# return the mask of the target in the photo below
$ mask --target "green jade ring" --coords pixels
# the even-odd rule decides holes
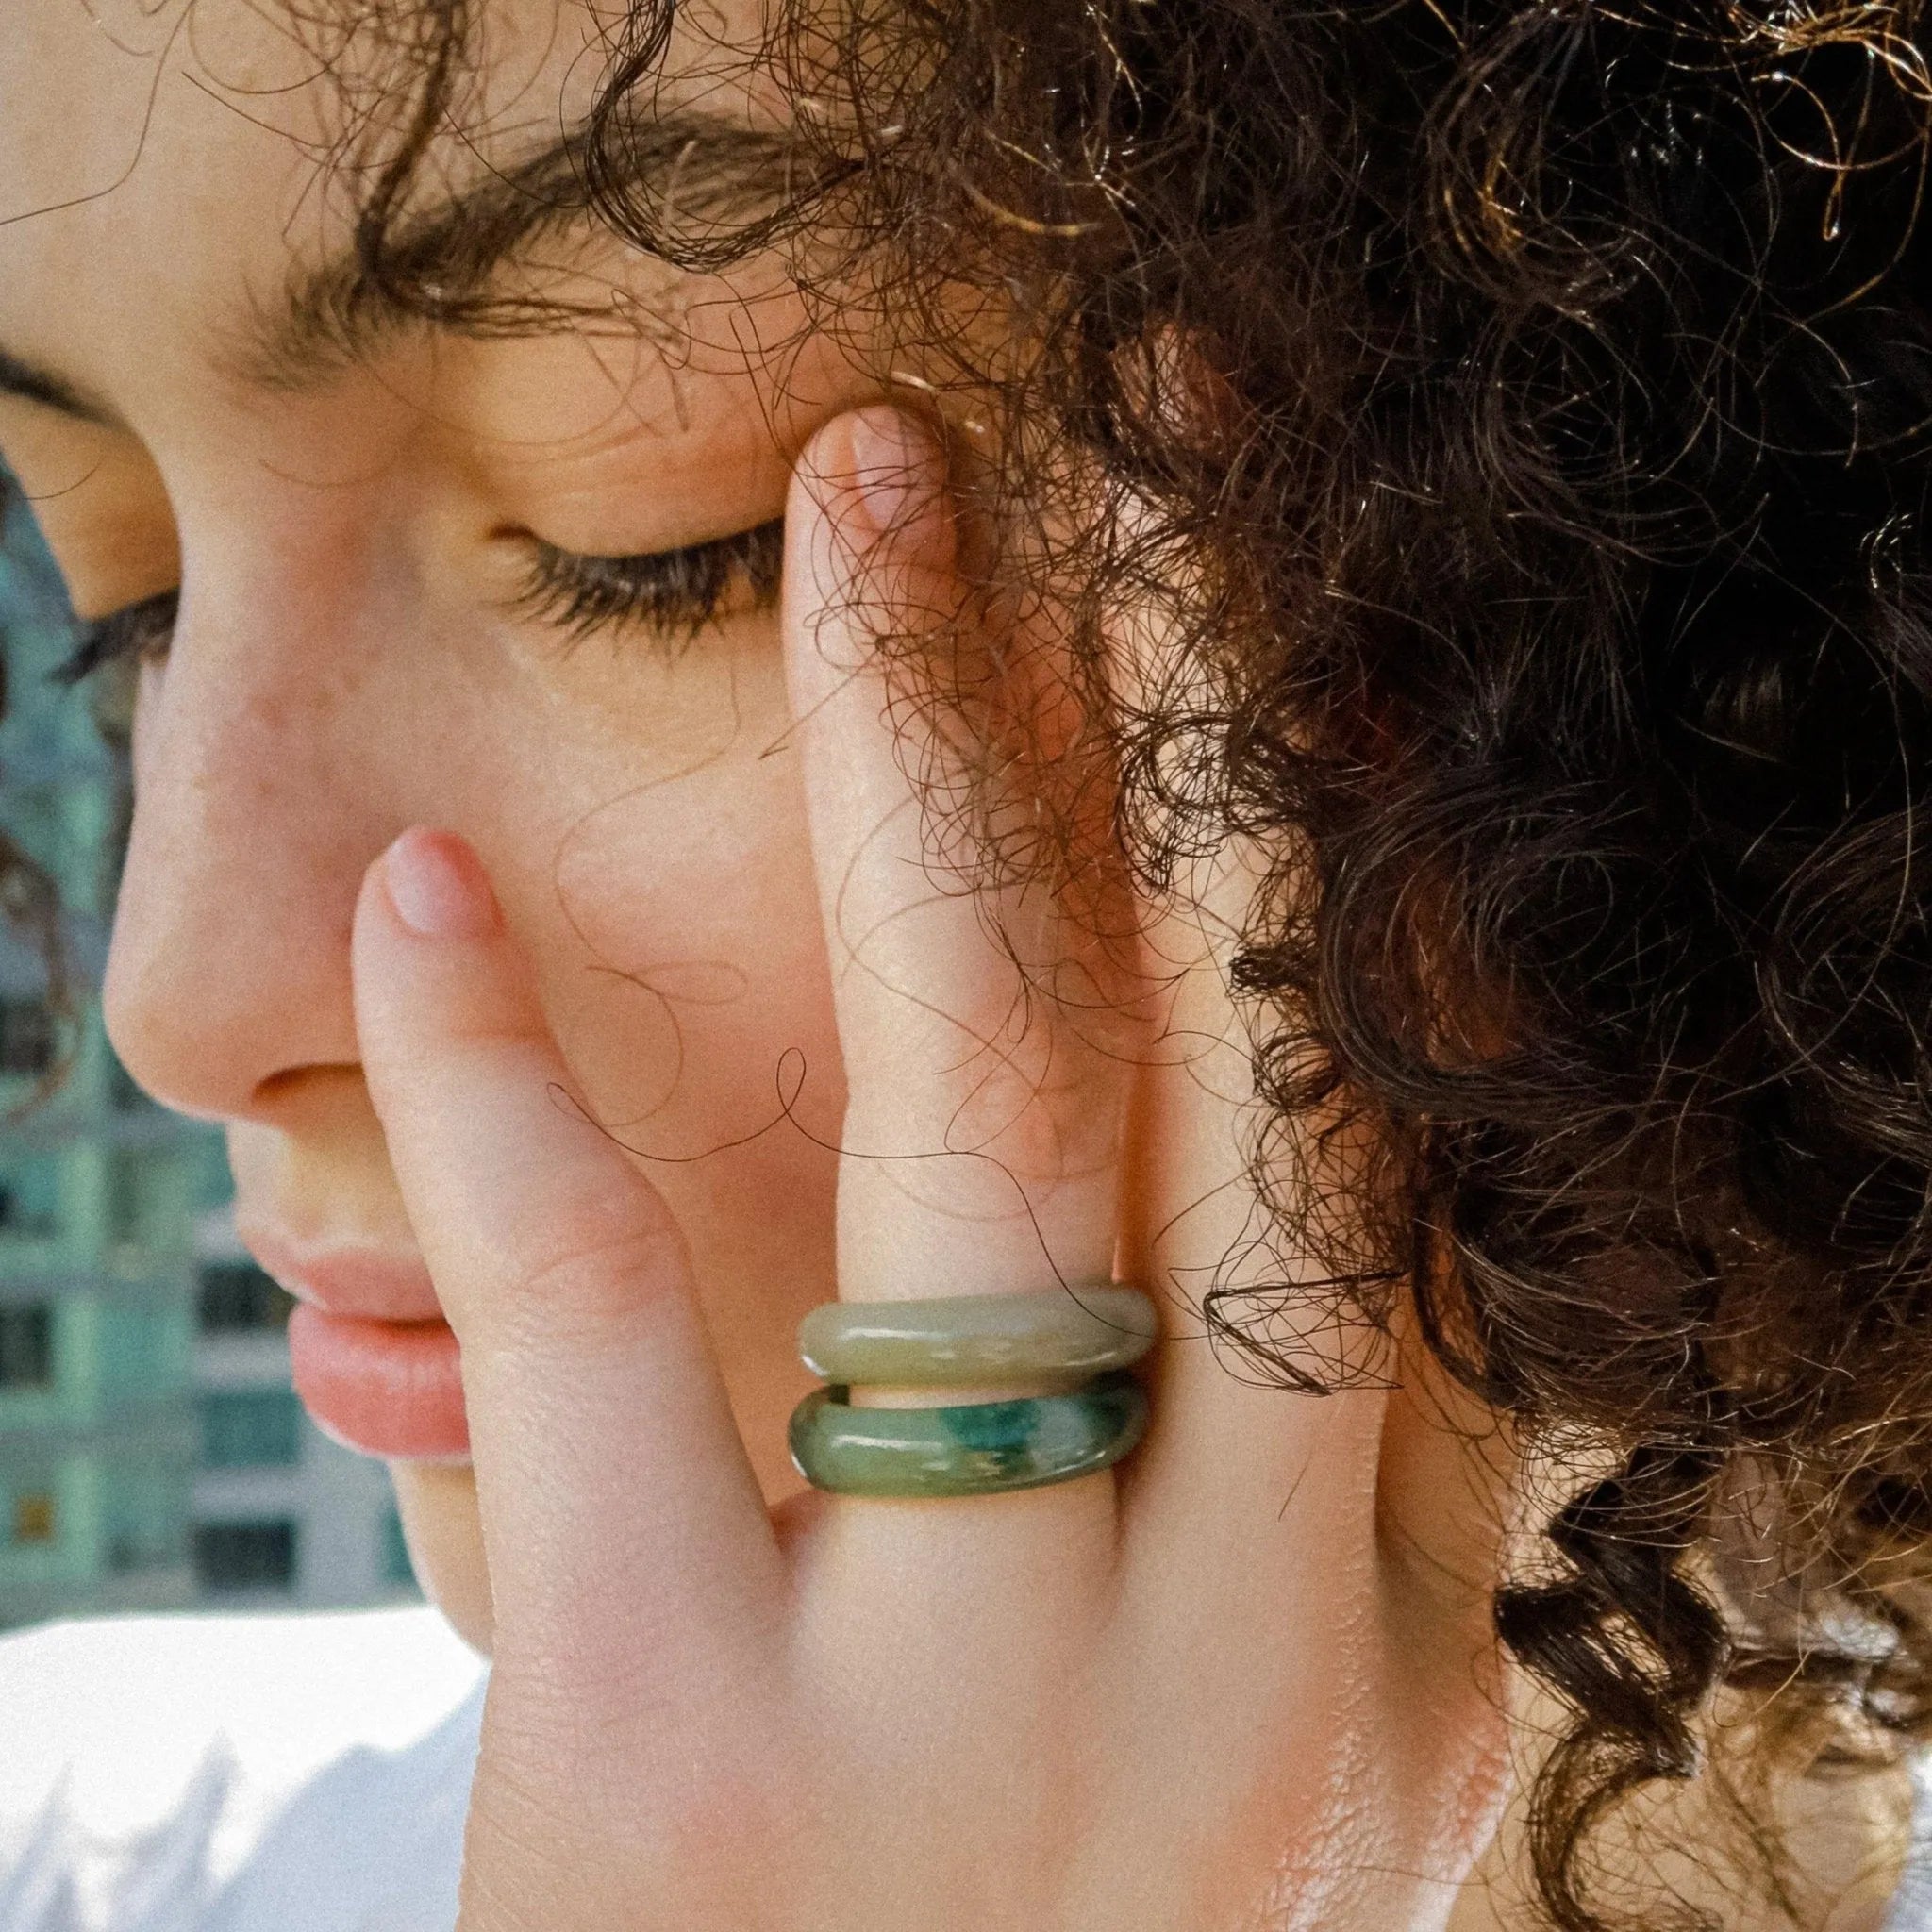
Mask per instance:
[[[796,1467],[815,1487],[842,1493],[880,1497],[926,1498],[1005,1492],[1069,1480],[1110,1466],[1134,1449],[1147,1426],[1147,1398],[1128,1368],[1153,1345],[1158,1324],[1151,1300],[1136,1290],[1108,1286],[1015,1295],[963,1296],[821,1307],[801,1324],[800,1349],[806,1363],[832,1385],[808,1395],[791,1416],[789,1442]],[[850,1386],[949,1387],[1021,1378],[1089,1377],[1074,1391],[934,1407],[851,1407]]]
[[[963,1295],[903,1301],[826,1304],[807,1314],[799,1328],[799,1349],[806,1366],[830,1383],[923,1388],[982,1385],[1008,1379],[1077,1376],[1130,1366],[1147,1353],[1158,1331],[1152,1301],[1141,1291],[1112,1286],[1084,1287],[1008,1295]]]

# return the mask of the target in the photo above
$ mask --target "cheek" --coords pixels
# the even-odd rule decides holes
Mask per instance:
[[[485,652],[470,640],[471,676],[400,693],[385,709],[384,778],[408,799],[403,821],[450,824],[475,839],[532,966],[544,1013],[587,1107],[662,1193],[692,1253],[701,1304],[741,1433],[767,1495],[777,1499],[798,1487],[785,1449],[785,1419],[810,1384],[794,1348],[798,1320],[835,1292],[836,1166],[845,1097],[797,758],[785,746],[790,726],[774,621],[668,662],[587,641],[571,655],[539,645]]]
[[[769,1496],[796,1487],[784,1446],[785,1417],[810,1384],[795,1356],[795,1327],[807,1309],[833,1296],[837,1147],[844,1108],[844,1089],[797,758],[784,747],[789,722],[774,641],[747,664],[692,663],[632,714],[645,722],[605,776],[598,803],[567,820],[525,877],[543,1002],[559,1044],[592,1112],[664,1194],[692,1250],[703,1306],[745,1441]]]
[[[652,1127],[657,1152],[682,1157],[753,1130],[792,1089],[817,1134],[835,1134],[843,1108],[838,1050],[811,866],[791,758],[777,757],[758,767],[732,762],[609,806],[575,831],[558,860],[556,908],[582,964],[557,988],[556,1023],[566,1056],[607,1119]],[[666,1135],[693,1135],[691,1145],[664,1145]]]
[[[634,694],[624,741],[610,758],[599,799],[559,827],[536,889],[545,1000],[564,1053],[602,1119],[660,1158],[683,1159],[754,1133],[792,1098],[812,1137],[832,1140],[842,1116],[842,1085],[798,762],[785,743],[790,723],[774,625],[760,625],[728,653],[694,653]]]

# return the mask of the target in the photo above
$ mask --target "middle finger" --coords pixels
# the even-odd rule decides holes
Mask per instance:
[[[889,674],[880,633],[949,661],[965,647],[941,454],[925,432],[893,410],[871,409],[829,425],[807,454],[788,514],[787,647],[848,1091],[839,1186],[839,1271],[841,1300],[1077,1290],[1110,1277],[1118,1213],[1118,1155],[1129,1071],[1091,1024],[1101,1005],[1054,892],[1037,881],[991,882],[954,805],[975,781],[974,750],[940,702],[913,703],[926,667]],[[895,1654],[1021,1645],[1042,1670],[1066,1668],[1041,1636],[1042,1619],[1091,1593],[1113,1561],[1113,1482],[1106,1474],[1021,1493],[941,1500],[830,1499],[809,1560],[872,1577],[860,1608],[844,1591],[841,1617],[874,1616]],[[981,1399],[1014,1391],[946,1391],[943,1401]]]

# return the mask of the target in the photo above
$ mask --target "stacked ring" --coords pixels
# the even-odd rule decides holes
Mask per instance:
[[[1150,1349],[1158,1329],[1153,1303],[1139,1291],[1108,1286],[1019,1295],[963,1296],[821,1307],[808,1315],[800,1329],[800,1355],[830,1385],[806,1397],[791,1416],[790,1442],[794,1464],[815,1487],[848,1494],[900,1497],[960,1496],[1020,1490],[1068,1480],[1108,1467],[1130,1452],[1145,1430],[1148,1403],[1129,1367]],[[847,1397],[852,1384],[924,1388],[1087,1376],[1072,1392],[932,1407],[852,1407]]]

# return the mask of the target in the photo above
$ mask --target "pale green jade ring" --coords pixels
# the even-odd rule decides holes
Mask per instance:
[[[826,1304],[806,1315],[798,1332],[804,1364],[831,1384],[915,1388],[969,1386],[1089,1375],[1131,1365],[1147,1353],[1158,1334],[1158,1314],[1149,1296],[1133,1288],[1086,1284],[1034,1292]]]
[[[1146,1428],[1147,1395],[1130,1372],[1118,1370],[1100,1374],[1073,1393],[935,1407],[851,1407],[843,1385],[820,1390],[806,1397],[793,1413],[790,1429],[791,1455],[803,1476],[819,1489],[853,1495],[907,1498],[956,1497],[1023,1490],[1065,1481],[1107,1468],[1132,1451]]]

